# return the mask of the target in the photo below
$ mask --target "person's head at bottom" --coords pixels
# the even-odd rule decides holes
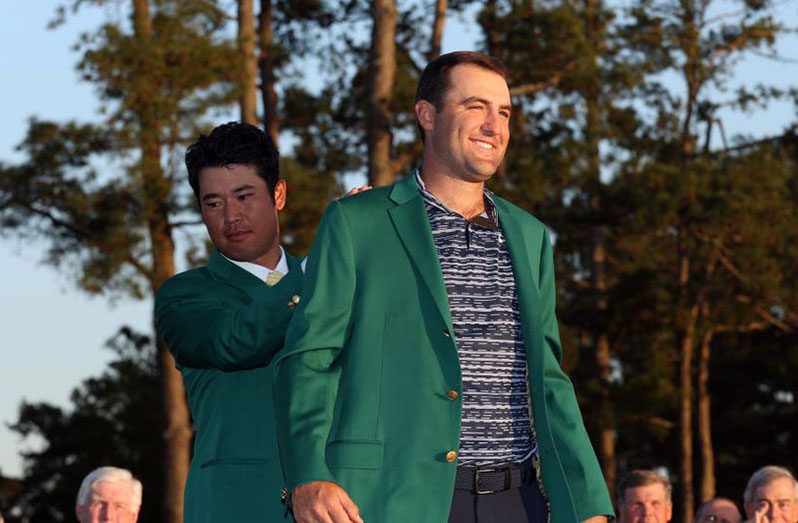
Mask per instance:
[[[671,498],[672,488],[670,482],[664,477],[651,470],[633,470],[623,477],[619,485],[619,523],[637,523],[648,522],[665,523],[671,520],[672,514],[672,502]]]
[[[128,470],[107,466],[98,468],[90,472],[83,480],[77,495],[75,512],[79,523],[98,523],[102,522],[125,523],[133,523],[137,521],[142,499],[142,485]]]
[[[784,523],[795,523],[798,519],[798,484],[790,471],[782,467],[774,466],[765,466],[753,473],[746,487],[743,498],[744,502],[744,507],[748,520],[753,522]]]
[[[732,500],[719,497],[708,500],[699,506],[694,519],[695,523],[741,523],[741,515],[737,506]]]

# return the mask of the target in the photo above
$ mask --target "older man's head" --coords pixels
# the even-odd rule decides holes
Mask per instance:
[[[89,473],[84,479],[80,487],[76,501],[76,515],[79,523],[99,523],[103,522],[124,523],[133,523],[137,521],[142,498],[142,484],[127,470],[114,467],[101,467]]]
[[[672,514],[671,485],[668,479],[650,470],[633,470],[622,479],[619,485],[619,523],[639,523],[646,522],[667,523],[671,518]]]
[[[795,523],[798,519],[798,484],[790,471],[782,467],[774,466],[765,466],[754,472],[749,480],[744,493],[744,509],[749,520],[758,521],[756,515],[765,516],[770,523]]]

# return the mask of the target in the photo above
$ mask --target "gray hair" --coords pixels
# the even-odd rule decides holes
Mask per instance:
[[[130,471],[120,468],[108,466],[104,466],[91,471],[83,480],[77,495],[76,502],[76,506],[86,506],[89,501],[89,496],[94,485],[100,482],[117,483],[124,482],[128,484],[131,492],[130,507],[133,511],[138,511],[141,505],[142,499],[142,483],[134,477]]]
[[[757,489],[766,485],[778,479],[784,478],[788,478],[792,481],[794,488],[794,496],[798,501],[798,483],[792,473],[784,467],[769,465],[759,469],[752,474],[748,482],[744,492],[743,499],[746,504],[752,502],[754,494]]]

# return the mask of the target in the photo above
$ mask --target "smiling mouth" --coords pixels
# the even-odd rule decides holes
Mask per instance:
[[[472,140],[474,139],[470,140],[478,147],[487,150],[493,150],[497,147],[489,143],[479,140]]]

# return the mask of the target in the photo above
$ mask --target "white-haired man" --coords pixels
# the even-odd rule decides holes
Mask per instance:
[[[790,471],[785,468],[771,465],[763,467],[754,472],[749,480],[744,493],[744,507],[748,520],[753,523],[796,523],[798,519],[798,483]]]
[[[137,521],[142,499],[142,485],[128,470],[107,466],[98,468],[89,473],[83,480],[77,495],[75,512],[79,523],[98,523],[102,522],[125,523],[133,523]]]

